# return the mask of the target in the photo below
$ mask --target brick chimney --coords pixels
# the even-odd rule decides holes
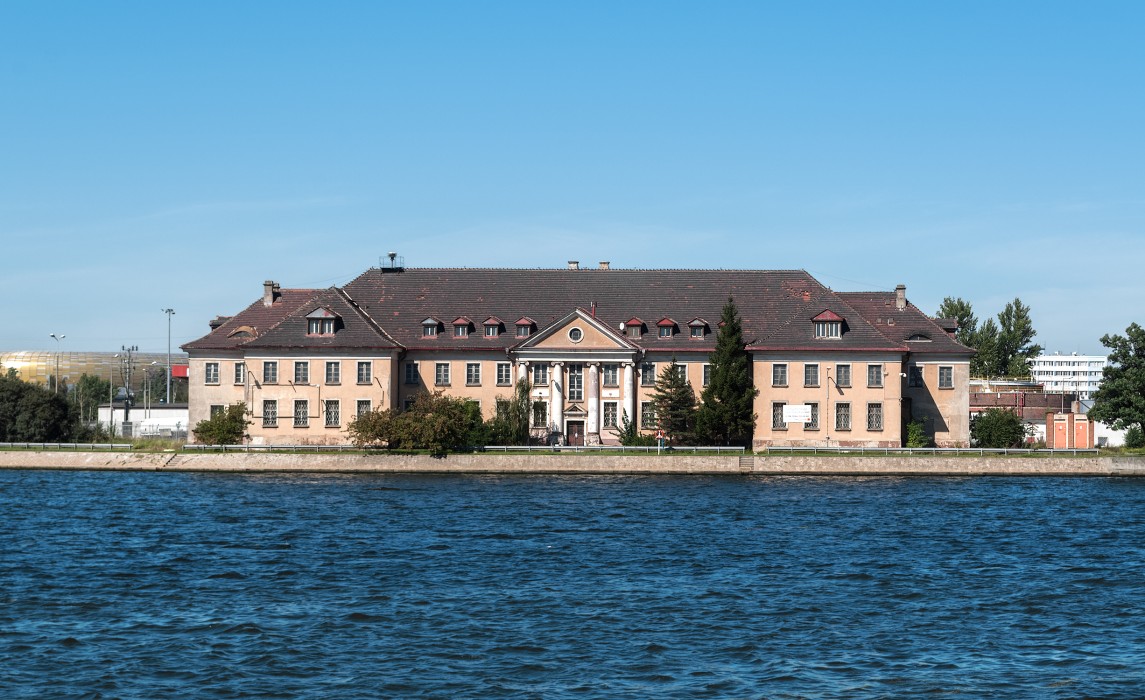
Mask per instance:
[[[903,284],[898,284],[895,289],[895,308],[900,311],[905,310],[907,305],[906,294],[906,286]]]

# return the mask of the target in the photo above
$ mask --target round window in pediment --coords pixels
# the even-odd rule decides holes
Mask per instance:
[[[568,332],[568,336],[570,340],[574,343],[579,343],[583,338],[583,331],[578,327],[573,327]]]

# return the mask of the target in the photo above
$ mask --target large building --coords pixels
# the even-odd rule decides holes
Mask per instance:
[[[492,415],[498,398],[509,398],[518,379],[531,382],[533,436],[539,443],[615,444],[622,415],[636,421],[643,432],[657,429],[651,401],[658,375],[674,359],[699,397],[710,376],[709,355],[715,347],[722,307],[732,297],[741,315],[756,388],[754,445],[901,446],[909,420],[921,417],[938,446],[965,446],[969,440],[969,359],[974,352],[953,340],[954,323],[930,318],[908,302],[904,285],[891,292],[836,293],[803,271],[611,269],[608,262],[587,270],[573,262],[561,269],[418,269],[395,266],[370,269],[345,286],[326,289],[284,289],[268,280],[259,299],[234,316],[215,318],[209,334],[182,347],[189,354],[190,425],[231,404],[244,401],[251,413],[250,436],[254,444],[346,444],[346,426],[357,414],[377,408],[403,409],[421,392],[440,391],[477,402],[486,416]]]
[[[1056,353],[1037,356],[1031,363],[1031,375],[1033,380],[1042,384],[1046,392],[1059,392],[1076,394],[1079,400],[1089,401],[1100,385],[1105,367],[1109,364],[1108,357],[1101,355],[1085,355]]]

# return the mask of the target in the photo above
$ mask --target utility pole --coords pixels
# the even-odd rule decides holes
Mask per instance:
[[[171,400],[171,319],[175,312],[172,308],[166,308],[161,311],[166,314],[168,319],[168,330],[166,380],[166,403],[170,406]]]
[[[129,423],[129,413],[132,401],[132,393],[133,353],[138,352],[138,346],[122,346],[122,350],[125,354],[124,361],[125,394],[124,405],[124,423]]]

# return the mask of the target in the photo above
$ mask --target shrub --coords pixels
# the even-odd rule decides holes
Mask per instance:
[[[1132,424],[1126,431],[1124,444],[1126,448],[1135,449],[1145,448],[1145,432],[1139,424]]]

